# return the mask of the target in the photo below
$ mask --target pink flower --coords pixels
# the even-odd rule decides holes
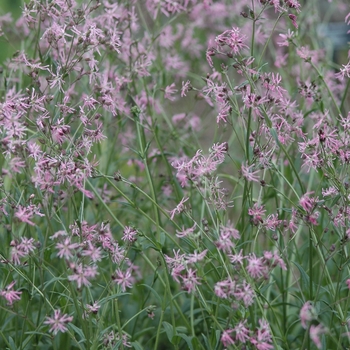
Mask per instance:
[[[170,212],[170,217],[172,221],[173,219],[175,215],[175,214],[179,214],[185,210],[185,206],[184,204],[188,199],[189,201],[189,198],[185,198],[185,196],[176,207],[176,208],[171,211]]]
[[[317,199],[315,199],[315,198],[308,196],[314,192],[307,192],[300,198],[299,203],[302,207],[307,213],[311,213],[315,205]]]
[[[115,276],[112,277],[115,282],[121,287],[122,292],[126,292],[126,288],[131,288],[135,280],[131,274],[131,270],[129,269],[128,269],[124,272],[120,269],[118,268],[115,273]]]
[[[307,322],[312,320],[315,319],[316,313],[316,311],[311,301],[307,301],[303,306],[300,311],[300,318],[302,327],[305,329],[307,328]]]
[[[297,20],[297,16],[292,14],[289,14],[288,16],[292,22],[293,25],[297,30],[298,26],[298,25],[296,21]]]
[[[1,296],[6,299],[8,305],[11,305],[16,301],[20,300],[20,296],[22,293],[23,292],[13,290],[13,286],[14,286],[16,282],[14,281],[13,281],[2,290],[0,292],[0,296]]]
[[[75,273],[72,275],[68,276],[68,280],[71,281],[76,281],[77,283],[78,288],[80,288],[84,285],[85,286],[90,286],[91,284],[89,280],[91,278],[93,278],[98,274],[96,266],[89,266],[85,267],[81,264],[77,265],[79,266],[74,266],[74,263],[73,265],[73,269]]]
[[[252,181],[259,182],[259,177],[258,179],[257,175],[259,172],[259,170],[257,170],[253,171],[254,165],[250,165],[249,167],[247,161],[245,165],[242,164],[241,168],[242,176],[248,181]]]
[[[223,343],[224,347],[226,347],[235,343],[233,338],[231,337],[231,333],[235,330],[231,329],[230,329],[223,331],[223,332],[221,336],[221,342]]]
[[[342,79],[346,76],[349,78],[350,78],[350,60],[346,65],[342,65],[343,68],[340,69],[340,72],[335,74],[336,77]]]
[[[291,42],[294,37],[294,32],[289,29],[287,34],[279,34],[279,35],[281,38],[283,40],[277,43],[279,46],[286,46],[288,47],[290,42]]]
[[[175,83],[170,84],[172,85],[166,87],[165,90],[164,97],[165,99],[169,99],[171,101],[175,101],[176,99],[176,97],[172,95],[176,94],[178,91],[175,86]]]
[[[80,245],[77,243],[71,243],[71,239],[70,237],[66,237],[63,243],[58,243],[56,244],[56,248],[59,250],[57,254],[58,257],[63,258],[63,257],[68,260],[71,258],[73,258],[73,253],[75,253],[75,252]]]
[[[55,335],[59,332],[65,333],[68,329],[66,326],[66,324],[73,321],[73,317],[66,314],[61,314],[61,311],[58,309],[54,311],[54,316],[53,318],[47,317],[46,321],[43,323],[51,326],[50,331],[51,332]]]
[[[220,298],[225,299],[229,298],[234,293],[236,284],[235,283],[235,282],[230,279],[228,279],[226,280],[220,281],[215,284],[214,291],[216,295]]]
[[[222,47],[227,46],[230,48],[230,52],[236,55],[244,48],[248,48],[248,46],[244,44],[246,37],[240,33],[240,28],[234,28],[234,26],[231,30],[227,30],[221,34],[216,37],[215,41],[217,45],[218,48]]]
[[[249,338],[249,329],[245,327],[245,325],[247,322],[247,320],[244,320],[244,322],[240,321],[238,325],[234,328],[234,330],[236,334],[236,339],[242,342],[242,343],[246,343],[246,342]]]
[[[260,224],[258,223],[263,223],[263,217],[266,211],[263,206],[258,205],[258,203],[255,203],[252,208],[249,208],[248,211],[248,215],[252,216],[252,220],[254,225],[256,226]]]
[[[136,241],[137,239],[137,230],[134,228],[129,226],[125,226],[123,231],[123,235],[122,240],[131,242],[131,243]]]
[[[316,325],[318,326],[312,325],[310,327],[310,337],[313,342],[314,342],[318,349],[320,349],[322,348],[322,344],[320,338],[321,335],[327,332],[327,329],[322,324]]]
[[[185,276],[183,276],[183,285],[185,290],[189,293],[193,292],[196,290],[196,286],[201,284],[199,281],[199,279],[196,274],[196,270],[194,270],[190,268]]]
[[[253,253],[248,256],[248,260],[247,271],[253,278],[259,278],[267,275],[267,269],[264,263],[262,258],[257,258],[255,254]]]
[[[185,83],[184,81],[182,82],[181,97],[187,96],[186,93],[192,89],[191,83],[188,79]]]

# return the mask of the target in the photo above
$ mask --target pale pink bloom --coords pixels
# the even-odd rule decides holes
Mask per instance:
[[[93,242],[89,241],[87,243],[88,247],[85,247],[82,252],[83,257],[84,256],[88,256],[94,262],[101,261],[102,257],[102,253],[101,248],[100,248],[93,244],[91,243]]]
[[[50,332],[51,332],[55,335],[59,332],[65,333],[68,329],[65,324],[72,322],[73,321],[73,317],[66,314],[62,314],[60,310],[58,309],[54,311],[54,318],[46,317],[46,321],[43,323],[50,325]]]
[[[173,219],[174,218],[175,214],[179,214],[183,212],[185,210],[185,206],[184,203],[189,200],[189,198],[185,198],[185,196],[176,207],[176,208],[171,211],[170,212],[170,217],[172,221]]]
[[[176,230],[177,234],[175,235],[180,238],[181,238],[189,236],[194,232],[197,226],[196,223],[190,228],[186,229],[182,228],[182,231],[180,231]]]
[[[191,83],[188,79],[185,83],[184,81],[182,82],[181,97],[187,96],[186,93],[192,89]]]
[[[215,41],[217,45],[218,49],[220,47],[228,46],[230,48],[230,52],[235,55],[239,53],[242,49],[247,48],[249,47],[243,43],[246,41],[246,36],[242,35],[241,32],[240,28],[236,27],[238,28],[233,27],[231,30],[227,30],[221,34],[216,37]]]
[[[232,329],[228,329],[224,331],[223,330],[221,337],[221,342],[223,343],[224,347],[228,347],[230,345],[234,344],[235,342],[231,334],[234,330]]]
[[[80,245],[77,243],[71,243],[71,239],[70,237],[66,237],[63,243],[58,243],[56,244],[56,248],[59,250],[57,254],[58,257],[63,258],[63,257],[68,260],[71,258],[73,258],[74,253],[76,253],[77,247],[78,249]]]
[[[68,276],[68,280],[71,281],[76,281],[78,288],[80,288],[83,286],[91,286],[89,279],[94,277],[98,274],[96,265],[94,266],[88,267],[90,266],[84,267],[81,263],[77,266],[73,265],[73,269],[74,273],[73,275]]]
[[[88,312],[95,314],[97,314],[97,313],[100,308],[100,306],[96,300],[92,305],[88,304],[86,306],[86,310],[87,308]]]
[[[310,50],[309,49],[305,47],[301,47],[301,48],[296,50],[297,53],[299,57],[305,60],[306,61],[310,61],[311,59],[312,54]]]
[[[20,296],[22,293],[23,292],[13,290],[13,288],[16,282],[14,281],[13,281],[2,290],[0,290],[0,296],[1,296],[6,299],[7,303],[7,305],[11,305],[16,301],[20,300]]]
[[[118,268],[116,271],[114,276],[112,277],[115,282],[121,287],[122,292],[126,292],[126,288],[130,288],[132,287],[135,280],[131,274],[131,270],[129,269],[128,269],[124,272],[120,269]]]
[[[247,320],[244,320],[244,322],[240,321],[238,325],[234,328],[234,330],[236,334],[236,340],[238,340],[243,343],[246,343],[247,340],[249,340],[249,329],[245,326],[247,322]]]
[[[279,34],[280,38],[281,36],[282,41],[279,41],[277,44],[280,46],[289,46],[289,44],[294,37],[294,32],[289,29],[287,34]]]
[[[231,296],[232,296],[235,290],[235,287],[236,285],[234,281],[230,279],[228,279],[226,280],[220,281],[216,283],[214,288],[214,292],[218,297],[223,299],[227,299]]]
[[[137,239],[137,233],[138,233],[136,229],[130,226],[125,226],[123,231],[123,235],[122,240],[131,242],[131,243],[136,241]]]
[[[261,319],[259,320],[260,326],[258,329],[257,334],[253,336],[250,340],[251,343],[255,346],[257,350],[267,350],[274,349],[274,346],[270,343],[272,343],[272,338],[270,328],[268,322],[265,320]]]
[[[258,205],[258,203],[256,203],[252,206],[254,207],[248,209],[248,215],[252,216],[252,218],[253,224],[257,226],[259,223],[263,223],[263,217],[266,211],[263,206]]]
[[[25,255],[27,255],[32,252],[36,249],[35,242],[36,241],[32,238],[29,239],[25,237],[21,237],[21,241],[19,245],[18,244],[17,249],[21,250]]]
[[[327,328],[321,324],[316,325],[318,326],[312,325],[310,327],[310,332],[309,330],[311,340],[314,342],[318,349],[322,349],[322,345],[320,337],[321,335],[326,333],[327,332]]]
[[[238,300],[242,300],[246,308],[247,307],[248,307],[254,303],[255,294],[253,289],[252,288],[249,283],[248,283],[244,280],[242,285],[237,286],[235,293],[234,291],[234,295]]]
[[[202,284],[199,282],[199,278],[197,277],[196,270],[189,268],[186,275],[182,277],[183,281],[183,285],[185,290],[189,293],[194,292],[196,288],[196,286]]]
[[[175,86],[175,83],[170,84],[172,85],[166,87],[165,90],[164,97],[165,99],[169,99],[171,101],[175,101],[176,99],[175,95],[174,97],[173,95],[177,93],[178,91]]]
[[[32,205],[26,207],[19,205],[16,211],[14,216],[16,217],[21,221],[33,226],[35,226],[35,224],[33,221],[29,220],[37,213],[35,209]]]
[[[201,252],[201,253],[194,252],[194,254],[188,254],[186,258],[186,259],[188,263],[197,263],[198,261],[202,261],[206,255],[206,254],[208,251],[208,249],[206,249]]]
[[[314,208],[315,205],[318,200],[318,198],[310,197],[310,193],[311,194],[315,193],[313,191],[305,193],[301,198],[300,197],[299,203],[306,212],[311,213],[311,212]]]
[[[308,322],[315,319],[316,317],[316,311],[311,301],[307,301],[303,306],[300,311],[300,318],[302,327],[305,329],[307,328],[307,322]]]
[[[248,259],[248,264],[246,269],[249,274],[254,278],[259,278],[267,275],[267,269],[264,263],[262,258],[259,258],[253,253],[248,256],[247,261]]]
[[[242,248],[238,254],[234,254],[228,255],[229,258],[231,263],[233,264],[237,264],[237,263],[241,265],[243,265],[244,256],[243,255],[243,250]]]
[[[248,181],[252,181],[259,182],[259,179],[257,175],[259,172],[259,170],[257,170],[253,171],[254,167],[254,164],[253,164],[249,166],[247,161],[246,164],[242,164],[241,168],[242,176]]]
[[[335,74],[336,77],[342,79],[344,79],[345,76],[347,76],[347,78],[350,78],[350,60],[346,65],[342,65],[343,68],[340,69],[340,72]]]
[[[63,74],[59,73],[61,72],[61,67],[59,64],[56,69],[56,73],[55,73],[51,70],[48,69],[51,74],[50,84],[49,85],[52,90],[55,86],[57,86],[60,91],[63,92],[63,86],[64,82],[63,78]]]

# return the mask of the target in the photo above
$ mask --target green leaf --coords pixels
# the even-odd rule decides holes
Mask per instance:
[[[202,336],[204,340],[204,342],[206,346],[207,350],[210,350],[211,348],[211,347],[208,340],[206,336],[202,333]]]
[[[10,350],[17,350],[17,348],[14,341],[12,337],[9,337],[8,342],[9,340]]]
[[[155,289],[154,289],[150,286],[146,284],[140,284],[140,286],[143,286],[150,290],[154,295],[157,299],[159,303],[160,305],[162,301],[162,300],[158,293],[157,293]]]
[[[164,321],[162,324],[165,331],[170,342],[172,342],[172,339],[174,335],[174,329],[172,325]]]
[[[99,301],[99,305],[101,306],[103,305],[112,299],[115,299],[120,297],[121,296],[127,295],[131,295],[131,293],[117,293],[112,295],[111,295],[107,297],[103,298]]]
[[[74,325],[74,324],[71,323],[67,326],[70,328],[77,334],[78,334],[81,340],[80,342],[79,340],[79,344],[81,341],[84,342],[86,341],[86,339],[82,330]]]
[[[140,343],[136,341],[134,342],[131,343],[131,344],[135,350],[143,350],[143,349]]]
[[[179,334],[178,336],[185,340],[187,344],[189,349],[192,350],[193,350],[192,339],[193,339],[192,335],[190,338],[188,335],[184,334]]]
[[[293,265],[294,263],[295,265],[298,269],[301,275],[302,281],[306,284],[308,285],[309,283],[309,277],[308,275],[301,265],[300,265],[294,261],[292,261]]]

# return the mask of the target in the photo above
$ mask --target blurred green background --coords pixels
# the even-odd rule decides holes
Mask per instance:
[[[25,1],[21,0],[0,0],[0,16],[3,16],[8,13],[11,13],[15,25],[16,20],[20,17],[23,5]],[[4,37],[0,37],[0,64],[13,55],[15,51],[19,49],[18,47],[15,47],[9,43],[8,42]]]

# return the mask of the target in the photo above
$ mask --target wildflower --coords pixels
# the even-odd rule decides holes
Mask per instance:
[[[305,329],[307,328],[307,322],[312,320],[315,319],[316,313],[316,311],[311,301],[307,301],[303,306],[300,311],[300,318],[302,327]]]
[[[344,79],[344,78],[346,75],[349,79],[350,77],[350,60],[346,65],[342,65],[343,68],[340,69],[340,72],[336,73],[335,75],[337,78]]]
[[[317,199],[308,196],[314,192],[307,192],[300,198],[299,203],[302,207],[307,213],[311,213],[315,205]]]
[[[173,219],[175,215],[175,214],[179,214],[185,210],[185,206],[184,204],[188,199],[189,201],[189,198],[185,198],[185,196],[176,207],[176,208],[171,211],[170,212],[170,217],[172,221]]]
[[[73,253],[80,245],[77,243],[71,243],[71,238],[69,237],[67,237],[64,241],[63,243],[58,243],[56,244],[56,248],[59,250],[57,254],[58,257],[63,258],[63,257],[68,260],[71,258],[73,258]]]
[[[100,309],[100,305],[95,301],[92,305],[88,304],[86,305],[86,309],[87,309],[89,313],[97,314],[98,310]]]
[[[279,46],[286,46],[288,47],[290,42],[291,42],[294,37],[294,32],[289,29],[287,34],[279,34],[279,35],[281,38],[283,40],[277,43]]]
[[[260,327],[258,328],[256,336],[251,338],[250,341],[258,350],[269,350],[274,348],[274,346],[270,343],[272,342],[272,338],[270,328],[267,321],[265,320],[259,320]]]
[[[1,296],[6,299],[7,303],[7,305],[11,305],[16,301],[20,300],[20,296],[22,293],[23,292],[13,290],[13,286],[14,286],[16,282],[14,281],[13,281],[2,290],[0,290],[0,296]]]
[[[193,234],[197,226],[196,223],[190,228],[186,229],[182,228],[182,231],[180,231],[176,230],[177,234],[175,235],[180,238],[181,238],[189,236]]]
[[[234,344],[234,340],[231,336],[231,332],[232,334],[234,330],[232,329],[228,329],[224,331],[223,332],[221,336],[221,342],[223,343],[224,347],[226,347],[230,345]]]
[[[249,329],[245,327],[245,325],[247,322],[247,320],[244,320],[244,322],[240,321],[238,325],[234,328],[235,334],[236,332],[236,336],[235,338],[243,343],[246,343],[247,340],[249,340]]]
[[[231,263],[234,264],[239,263],[237,264],[243,265],[243,261],[244,257],[243,254],[243,250],[242,248],[238,254],[234,254],[228,255],[229,258]]]
[[[254,165],[250,165],[249,167],[247,162],[246,165],[244,165],[242,164],[241,168],[242,176],[248,181],[252,181],[259,182],[259,178],[257,176],[257,172],[258,174],[259,170],[253,171]]]
[[[51,326],[50,331],[51,332],[55,335],[59,332],[65,333],[68,329],[66,326],[66,324],[73,321],[73,317],[66,314],[61,314],[61,312],[59,309],[55,310],[54,311],[54,316],[53,318],[47,317],[45,322],[43,323]]]
[[[186,93],[192,89],[191,83],[188,79],[185,83],[184,81],[182,82],[181,97],[187,96]]]
[[[252,221],[255,226],[259,225],[259,223],[263,223],[263,218],[262,218],[266,211],[263,206],[258,205],[258,203],[255,203],[252,208],[249,208],[248,211],[248,215],[252,216]]]
[[[314,342],[318,349],[321,349],[322,347],[321,341],[320,338],[321,335],[327,332],[327,331],[326,327],[321,324],[317,325],[318,326],[312,325],[310,327],[310,332],[309,330],[311,340]]]
[[[197,285],[200,285],[199,279],[196,274],[196,270],[194,270],[190,268],[191,269],[188,269],[187,273],[184,277],[183,275],[183,281],[184,289],[187,290],[188,293],[195,291]]]
[[[78,265],[78,266],[72,265],[74,273],[73,275],[68,276],[68,280],[71,281],[76,281],[77,283],[78,288],[80,288],[84,285],[85,286],[90,286],[91,284],[89,280],[89,278],[93,278],[98,274],[96,266],[93,266],[89,267],[89,266],[85,267],[81,264]]]
[[[226,280],[220,281],[215,284],[214,291],[216,295],[220,298],[224,299],[228,299],[234,293],[236,284],[235,283],[235,282],[230,279],[228,279]]]
[[[197,263],[198,261],[202,261],[206,255],[206,254],[208,251],[208,249],[206,249],[201,252],[201,253],[194,252],[194,254],[189,254],[186,258],[187,262],[190,263]]]
[[[234,295],[238,300],[242,300],[246,308],[247,307],[248,307],[254,303],[254,300],[255,294],[249,283],[248,283],[244,280],[242,285],[237,286],[235,293],[234,291]]]
[[[102,258],[102,252],[100,248],[95,245],[90,242],[92,241],[88,241],[87,243],[88,247],[85,247],[83,251],[82,250],[82,255],[90,257],[93,262],[96,262],[101,260]]]
[[[123,231],[123,235],[122,240],[131,242],[131,243],[136,241],[137,239],[137,230],[134,228],[129,226],[125,226]]]
[[[131,274],[131,270],[129,269],[128,269],[124,272],[120,269],[118,268],[115,273],[115,274],[112,278],[121,288],[122,292],[126,292],[126,288],[131,288],[135,280],[132,276]]]
[[[259,278],[267,275],[267,271],[266,267],[263,262],[262,258],[257,258],[255,254],[253,253],[249,255],[247,261],[248,259],[247,272],[254,278]]]
[[[178,91],[175,86],[175,83],[170,84],[172,85],[166,87],[165,90],[164,97],[165,99],[169,99],[171,101],[175,101],[177,97],[173,96]]]
[[[298,27],[298,25],[296,21],[297,20],[297,16],[293,14],[289,14],[288,16],[289,18],[292,22],[293,26],[297,29]]]
[[[231,50],[229,51],[233,54],[237,55],[244,48],[248,48],[248,46],[244,44],[246,37],[242,35],[239,28],[234,28],[234,26],[231,30],[227,30],[221,34],[216,37],[215,41],[217,45],[218,49],[219,47],[228,46]]]

